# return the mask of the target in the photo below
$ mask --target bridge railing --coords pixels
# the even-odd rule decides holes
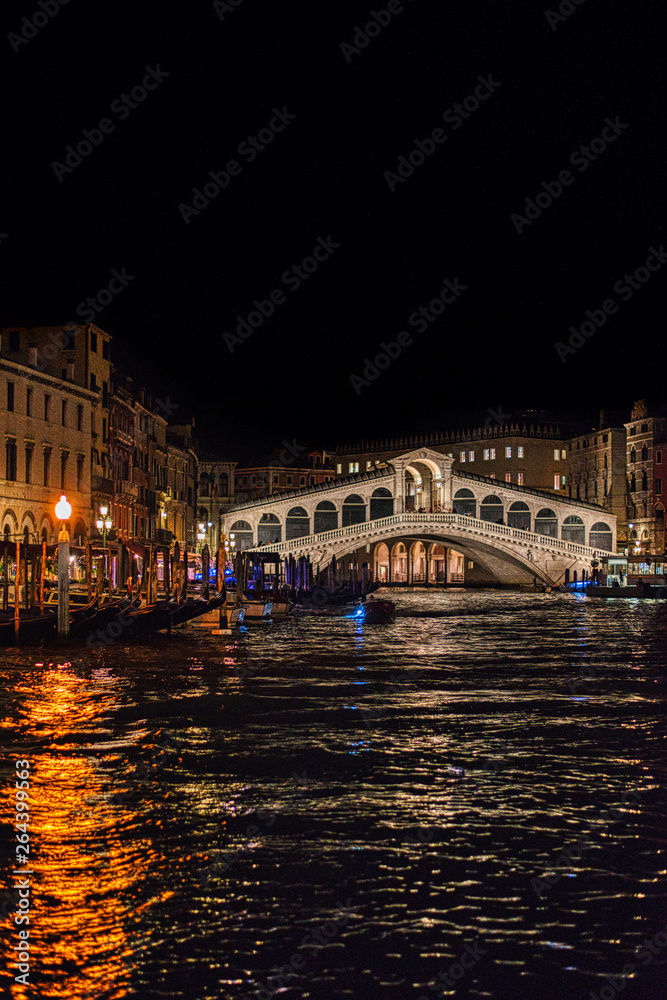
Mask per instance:
[[[471,529],[476,533],[483,533],[515,539],[522,542],[530,542],[587,558],[608,555],[606,551],[592,548],[578,543],[570,542],[548,535],[524,530],[459,514],[451,514],[419,513],[415,512],[398,514],[387,517],[296,538],[280,543],[270,544],[270,551],[283,552],[312,547],[325,542],[367,534],[382,528],[403,524],[430,523],[449,525]],[[258,549],[254,545],[251,550]]]

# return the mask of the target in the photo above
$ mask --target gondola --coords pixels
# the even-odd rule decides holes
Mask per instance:
[[[53,640],[57,638],[58,621],[58,612],[48,611],[42,615],[39,609],[22,610],[19,614],[19,631],[18,638],[21,643],[29,643]],[[0,645],[11,645],[16,643],[15,619],[13,612],[0,612]],[[98,601],[98,594],[86,606],[70,611],[70,630],[80,624],[84,624],[94,616]]]
[[[392,602],[371,600],[360,604],[354,618],[365,624],[384,624],[392,621],[395,615],[395,606]]]

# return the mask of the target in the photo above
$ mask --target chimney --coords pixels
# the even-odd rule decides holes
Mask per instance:
[[[599,431],[607,426],[607,415],[605,409],[600,409],[599,414]]]

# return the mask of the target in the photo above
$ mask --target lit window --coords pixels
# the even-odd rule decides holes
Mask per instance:
[[[517,449],[517,457],[519,458],[523,458],[524,456],[524,446],[518,446]]]
[[[566,449],[561,449],[561,459],[566,461],[567,455]]]
[[[469,462],[474,462],[475,458],[475,451],[473,450],[472,449],[469,453]]]
[[[554,460],[559,462],[561,453],[560,454],[560,449],[554,449]]]
[[[483,454],[483,459],[487,462],[490,458],[490,449],[486,448],[488,449],[484,449]]]
[[[336,466],[336,472],[338,475],[342,474],[342,463],[337,463]]]
[[[512,446],[506,446],[505,449],[505,458],[511,458],[512,456]]]
[[[511,474],[512,473],[509,472],[505,473],[505,481],[509,483],[510,481],[511,483]]]
[[[518,473],[517,476],[517,481],[518,485],[523,485],[524,483],[524,477],[523,473]]]
[[[495,473],[491,473],[490,475],[489,473],[489,478],[496,478],[496,474]]]
[[[348,466],[348,469],[349,473],[358,473],[359,471],[359,462],[350,462]]]
[[[367,460],[366,463],[366,469],[367,471],[371,469],[373,467],[373,463],[371,460]]]
[[[560,484],[561,478],[559,475],[555,474],[554,477],[554,490],[559,490],[560,488]]]
[[[466,461],[466,452],[464,451],[460,453],[460,461],[461,463],[465,463]]]

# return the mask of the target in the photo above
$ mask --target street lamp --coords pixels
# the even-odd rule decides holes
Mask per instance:
[[[59,637],[67,637],[69,632],[69,536],[66,525],[71,515],[72,507],[63,493],[55,507],[56,518],[60,521],[60,527],[58,541],[58,633]]]
[[[107,532],[111,530],[113,524],[112,520],[108,517],[108,508],[105,504],[99,507],[100,518],[96,519],[96,526],[102,534],[103,541],[104,563],[104,568],[105,578],[108,579],[107,552]]]

